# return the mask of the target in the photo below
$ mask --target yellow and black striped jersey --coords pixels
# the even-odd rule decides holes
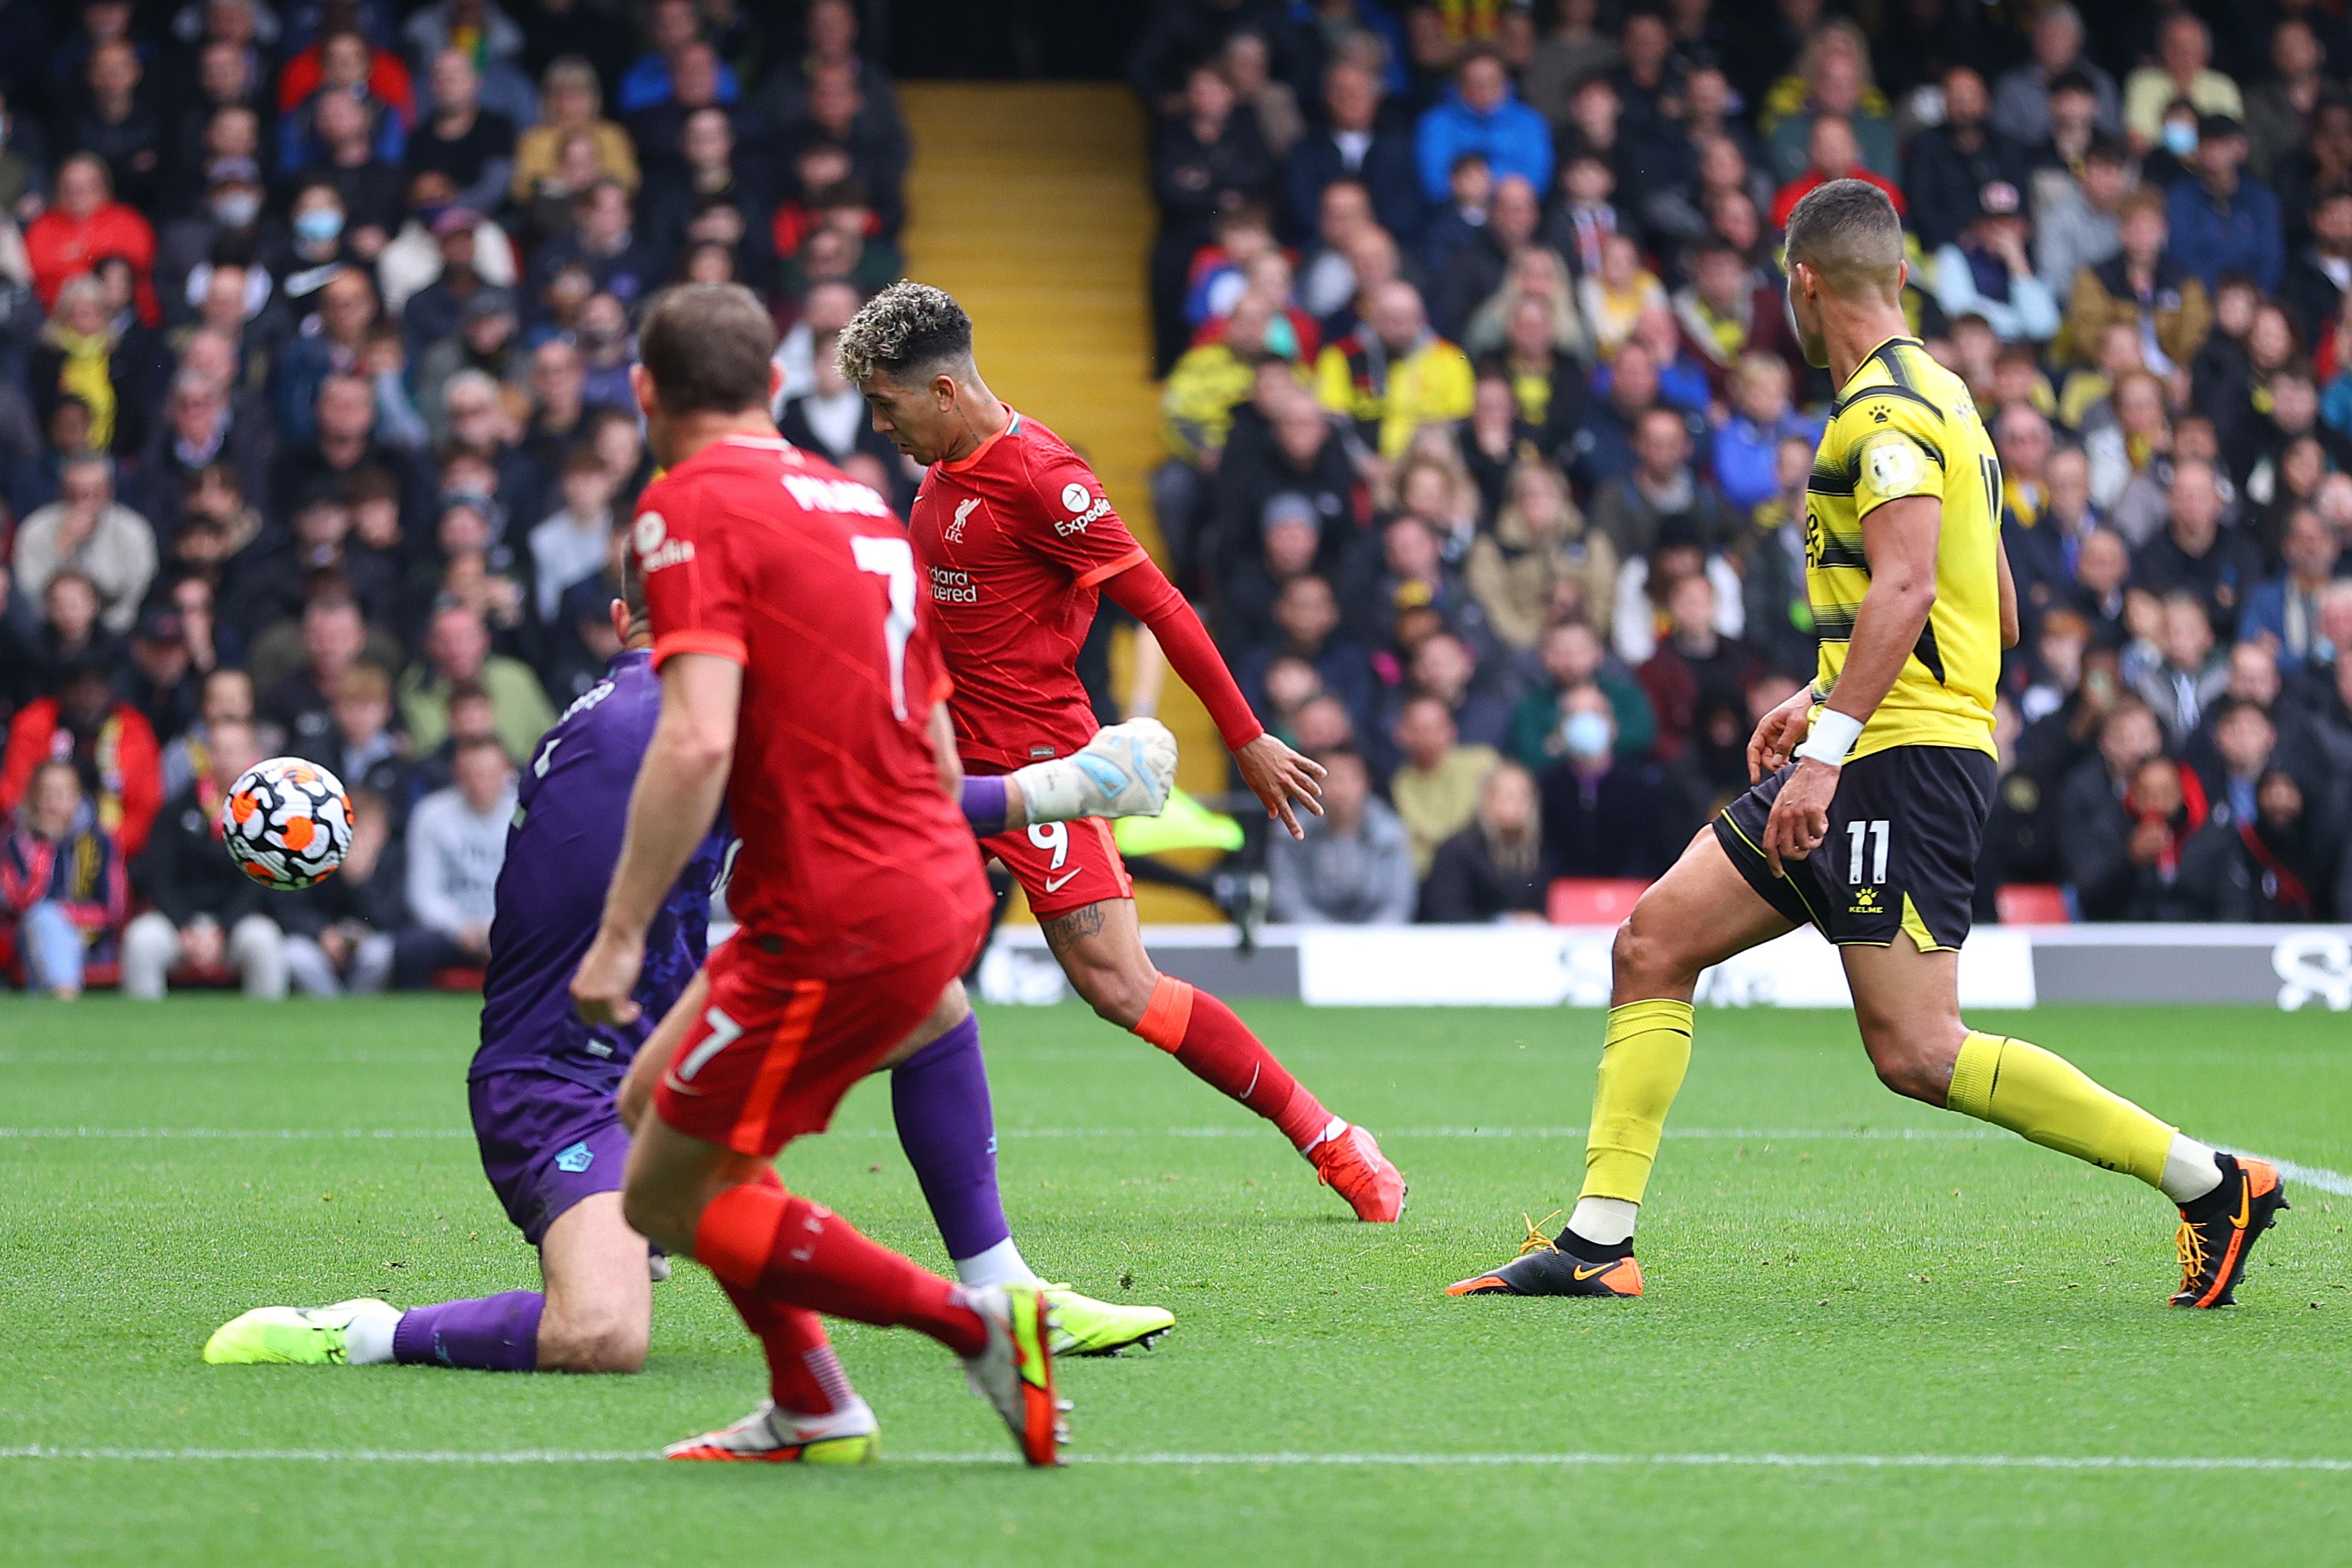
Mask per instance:
[[[1896,336],[1876,347],[1842,388],[1821,441],[1809,487],[1806,534],[1808,595],[1819,637],[1817,692],[1829,692],[1843,666],[1854,620],[1870,582],[1861,520],[1884,502],[1916,495],[1937,496],[1942,504],[1935,601],[1927,624],[1886,698],[1870,717],[1852,757],[1902,745],[1953,746],[1994,752],[1993,711],[2001,653],[1997,563],[2001,477],[1994,448],[1964,381],[1934,362],[1916,340]]]

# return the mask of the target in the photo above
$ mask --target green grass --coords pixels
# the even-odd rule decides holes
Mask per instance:
[[[2170,1311],[2170,1213],[2144,1187],[1885,1095],[1863,1063],[1849,1019],[1828,1014],[1709,1012],[1675,1126],[1664,1153],[1643,1235],[1652,1295],[1633,1305],[1445,1299],[1443,1284],[1510,1256],[1520,1224],[1573,1201],[1599,1024],[1591,1014],[1327,1011],[1255,1005],[1244,1011],[1334,1109],[1377,1128],[1414,1184],[1405,1223],[1359,1227],[1273,1135],[1144,1047],[1072,1008],[987,1013],[1008,1206],[1033,1261],[1097,1293],[1166,1303],[1181,1326],[1151,1354],[1066,1367],[1079,1456],[1433,1455],[2258,1456],[2352,1460],[2352,1200],[2303,1186],[2229,1313]],[[586,1462],[525,1465],[0,1458],[0,1563],[1955,1563],[2352,1562],[2352,1472],[1685,1465],[1090,1465],[1051,1475],[911,1457],[1008,1453],[1002,1430],[928,1341],[846,1325],[842,1357],[885,1425],[886,1463],[854,1474]],[[0,1447],[164,1450],[640,1451],[742,1414],[762,1386],[754,1348],[695,1268],[657,1289],[653,1361],[634,1379],[492,1376],[427,1369],[205,1368],[195,1352],[210,1329],[249,1305],[376,1293],[406,1304],[530,1285],[534,1263],[495,1206],[466,1137],[128,1139],[0,1136]],[[461,1131],[471,1010],[444,999],[267,1008],[201,997],[156,1007],[0,1000],[0,1128]],[[2201,1135],[2336,1171],[2352,1171],[2352,1053],[2341,1016],[2062,1007],[1981,1023],[2039,1040]],[[875,1084],[845,1104],[837,1132],[789,1152],[787,1181],[929,1264],[942,1259]]]

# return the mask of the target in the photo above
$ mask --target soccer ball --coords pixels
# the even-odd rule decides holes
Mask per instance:
[[[248,877],[272,889],[290,891],[310,888],[333,872],[350,848],[352,831],[348,797],[341,783],[326,769],[299,757],[277,757],[255,764],[238,778],[220,808],[225,849]]]

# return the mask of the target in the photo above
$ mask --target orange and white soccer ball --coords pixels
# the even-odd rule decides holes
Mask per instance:
[[[248,877],[270,889],[291,891],[310,888],[336,870],[350,847],[352,834],[349,799],[341,783],[324,767],[298,757],[278,757],[259,762],[239,777],[220,807],[225,849]]]

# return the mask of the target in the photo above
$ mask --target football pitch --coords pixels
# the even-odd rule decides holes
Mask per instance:
[[[841,1358],[882,1421],[885,1460],[864,1471],[643,1463],[659,1445],[739,1417],[764,1391],[756,1351],[706,1275],[688,1266],[656,1289],[653,1357],[642,1376],[593,1379],[397,1368],[205,1367],[197,1351],[210,1329],[248,1306],[376,1294],[404,1305],[533,1286],[537,1269],[483,1183],[464,1116],[473,1005],[447,998],[263,1006],[199,996],[161,1005],[0,1004],[0,1563],[2352,1563],[2352,1028],[2341,1015],[2072,1007],[1971,1020],[2045,1044],[2200,1136],[2286,1162],[2293,1207],[2257,1254],[2234,1311],[2174,1311],[2170,1209],[2148,1189],[1881,1090],[1843,1014],[1705,1011],[1641,1235],[1651,1294],[1639,1303],[1445,1298],[1444,1284],[1510,1257],[1522,1228],[1574,1201],[1601,1022],[1592,1013],[1241,1009],[1332,1109],[1374,1128],[1413,1184],[1403,1224],[1360,1226],[1272,1131],[1076,1007],[984,1010],[1008,1209],[1033,1263],[1093,1294],[1166,1304],[1180,1328],[1150,1352],[1065,1364],[1077,1464],[1031,1474],[943,1352],[914,1334],[838,1326]],[[934,1268],[945,1261],[889,1128],[887,1089],[869,1082],[848,1100],[835,1131],[787,1152],[786,1181]]]

